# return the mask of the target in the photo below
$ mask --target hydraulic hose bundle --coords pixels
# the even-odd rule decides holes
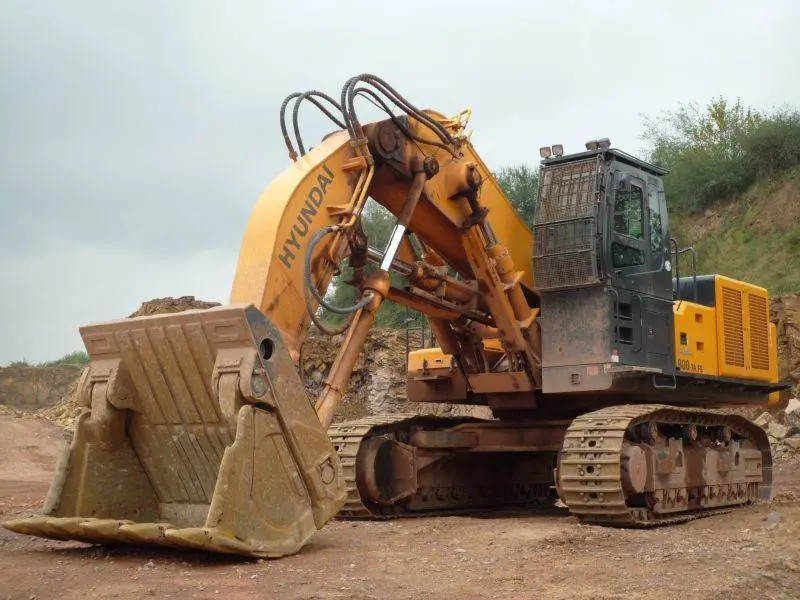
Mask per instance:
[[[313,323],[325,334],[334,335],[342,333],[348,328],[351,318],[335,328],[322,323],[316,314],[313,299],[326,310],[341,315],[352,315],[369,304],[375,293],[367,289],[359,301],[352,306],[338,307],[327,302],[313,281],[312,266],[312,257],[317,246],[329,234],[341,235],[357,221],[365,202],[374,170],[374,162],[368,150],[365,135],[355,109],[355,99],[361,96],[386,113],[402,134],[414,142],[442,148],[455,157],[457,141],[443,125],[413,105],[381,78],[367,73],[349,78],[342,89],[338,104],[331,96],[316,90],[293,93],[286,97],[280,106],[280,126],[290,157],[293,161],[306,154],[299,127],[299,109],[304,101],[309,101],[338,127],[348,131],[355,149],[364,159],[368,169],[362,173],[351,200],[352,211],[349,219],[341,224],[327,227],[315,233],[310,240],[304,261],[305,299],[307,311]],[[389,103],[430,130],[438,140],[425,139],[414,134],[403,120],[398,118],[390,107]],[[291,140],[286,122],[286,110],[293,100],[292,122],[297,151]],[[341,118],[331,112],[320,100],[335,108]],[[343,238],[339,237],[333,242],[332,248]]]

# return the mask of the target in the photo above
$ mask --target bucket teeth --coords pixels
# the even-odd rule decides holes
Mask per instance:
[[[346,493],[339,459],[306,396],[298,372],[275,327],[255,308],[241,305],[115,321],[80,329],[91,361],[79,383],[78,395],[84,407],[70,445],[62,451],[44,508],[45,516],[3,522],[10,531],[54,539],[98,543],[121,543],[165,546],[247,556],[276,557],[297,552],[343,505]]]
[[[169,547],[174,545],[167,539],[165,534],[167,530],[174,529],[174,526],[168,523],[132,523],[121,526],[119,530],[119,536],[124,541],[133,544],[155,544]]]
[[[4,522],[3,526],[14,532],[59,540],[71,540],[89,543],[124,543],[136,545],[155,545],[237,555],[267,557],[277,557],[285,554],[258,550],[249,544],[223,532],[216,528],[204,528],[196,527],[178,528],[168,523],[138,523],[109,519],[34,517]]]
[[[182,529],[174,529],[166,531],[166,539],[175,545],[191,549],[206,550],[220,553],[253,556],[258,555],[249,544],[221,532],[215,528],[184,528]]]
[[[58,540],[69,540],[73,539],[81,541],[92,541],[83,539],[84,532],[80,529],[80,524],[87,520],[81,517],[63,518],[39,517],[32,518],[13,520],[3,522],[3,526],[13,532]]]
[[[85,540],[100,543],[111,541],[122,541],[119,536],[119,529],[126,524],[132,523],[133,521],[108,519],[92,519],[79,523],[78,527],[83,533]]]

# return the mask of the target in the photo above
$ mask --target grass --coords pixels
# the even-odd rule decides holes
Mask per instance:
[[[800,291],[800,219],[793,217],[792,204],[800,202],[800,168],[794,168],[777,177],[759,180],[737,199],[715,205],[715,217],[701,212],[690,215],[678,215],[674,229],[682,246],[693,245],[698,253],[698,274],[717,273],[766,287],[774,295]],[[681,273],[690,273],[690,264],[681,259]]]

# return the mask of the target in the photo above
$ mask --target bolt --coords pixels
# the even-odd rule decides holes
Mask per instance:
[[[251,379],[251,390],[254,396],[259,397],[263,396],[267,390],[267,383],[263,375],[259,374],[254,374]]]
[[[329,460],[322,465],[320,469],[320,473],[321,479],[324,484],[330,484],[334,481],[335,475],[335,471]]]

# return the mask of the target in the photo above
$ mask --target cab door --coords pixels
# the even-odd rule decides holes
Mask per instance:
[[[608,199],[608,260],[614,294],[613,305],[614,339],[622,364],[661,368],[667,373],[672,367],[671,351],[672,303],[669,274],[666,270],[665,231],[658,182],[646,181],[647,175],[638,171],[627,170],[623,167],[614,170],[614,184]]]

